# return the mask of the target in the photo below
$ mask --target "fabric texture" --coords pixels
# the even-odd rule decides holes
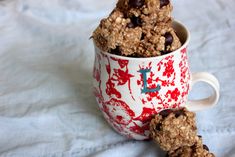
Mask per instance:
[[[89,38],[101,19],[109,14],[115,4],[115,0],[85,0],[0,0],[0,7],[0,157],[7,157],[121,157],[161,157],[165,155],[152,141],[139,141],[129,140],[119,135],[108,126],[99,110],[92,92],[92,69],[94,57],[93,43]],[[192,72],[205,71],[212,73],[219,79],[221,86],[221,97],[217,107],[197,113],[197,118],[199,132],[204,138],[204,143],[219,157],[235,157],[235,82],[235,52],[235,16],[234,12],[235,0],[206,0],[202,1],[194,0],[173,0],[174,6],[174,17],[185,24],[191,32],[191,39],[189,49],[189,57]],[[206,84],[197,84],[189,96],[192,100],[210,95],[211,90]]]

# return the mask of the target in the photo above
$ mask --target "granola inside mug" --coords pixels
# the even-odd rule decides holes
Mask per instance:
[[[183,45],[178,49],[168,54],[156,57],[142,58],[138,58],[126,57],[108,53],[101,50],[95,45],[95,60],[93,74],[94,93],[96,97],[99,107],[108,123],[119,133],[133,139],[142,140],[149,138],[149,123],[153,115],[154,115],[165,109],[173,108],[186,107],[192,111],[202,110],[217,104],[219,97],[219,84],[217,79],[212,75],[206,72],[191,74],[188,61],[187,48],[190,38],[189,32],[184,25],[177,21],[173,21],[173,27]],[[211,96],[203,100],[191,101],[188,100],[188,94],[194,84],[199,81],[202,81],[207,83],[213,87],[214,91]]]

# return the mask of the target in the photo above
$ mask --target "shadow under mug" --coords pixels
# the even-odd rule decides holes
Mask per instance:
[[[100,109],[108,123],[119,133],[133,139],[142,140],[149,138],[149,123],[153,115],[154,115],[165,109],[173,108],[186,107],[192,111],[202,110],[213,106],[217,104],[219,97],[219,82],[213,75],[203,72],[191,74],[189,67],[187,53],[187,48],[190,38],[190,34],[184,25],[174,20],[173,26],[183,45],[177,50],[165,55],[147,58],[135,58],[120,56],[101,51],[100,49],[95,46],[95,60],[93,72],[93,79],[94,93]],[[194,101],[188,101],[188,95],[192,86],[199,81],[202,81],[207,83],[213,87],[214,91],[211,96],[205,99]]]

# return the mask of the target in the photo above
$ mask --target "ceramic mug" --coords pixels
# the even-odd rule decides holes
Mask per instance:
[[[149,138],[149,122],[154,115],[165,109],[172,108],[186,107],[192,111],[202,110],[217,104],[219,97],[219,84],[217,79],[212,75],[206,72],[190,74],[187,52],[187,47],[191,36],[185,26],[175,20],[172,25],[183,44],[179,49],[168,54],[160,56],[147,58],[135,58],[120,56],[101,51],[100,49],[95,46],[95,60],[93,72],[94,84],[94,93],[100,109],[108,123],[119,133],[133,139],[142,140]],[[197,81],[202,81],[207,83],[213,87],[214,93],[206,99],[194,101],[188,101],[188,95],[191,88]]]

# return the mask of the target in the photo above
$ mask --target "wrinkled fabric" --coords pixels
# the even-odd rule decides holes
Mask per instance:
[[[107,157],[161,157],[165,155],[152,141],[139,141],[129,140],[113,131],[104,120],[92,93],[92,69],[94,57],[93,43],[89,38],[102,17],[106,17],[115,4],[115,0],[84,0],[0,0],[0,7],[0,156],[7,157]],[[235,157],[235,81],[235,16],[234,12],[235,0],[206,0],[202,1],[194,0],[174,0],[174,17],[185,24],[191,32],[191,39],[189,47],[189,57],[192,72],[205,71],[212,73],[219,79],[221,86],[221,95],[219,103],[215,108],[199,112],[197,118],[199,133],[203,136],[205,144],[219,157]],[[201,83],[195,86],[190,95],[190,99],[197,99],[210,95],[211,89],[205,84]]]

